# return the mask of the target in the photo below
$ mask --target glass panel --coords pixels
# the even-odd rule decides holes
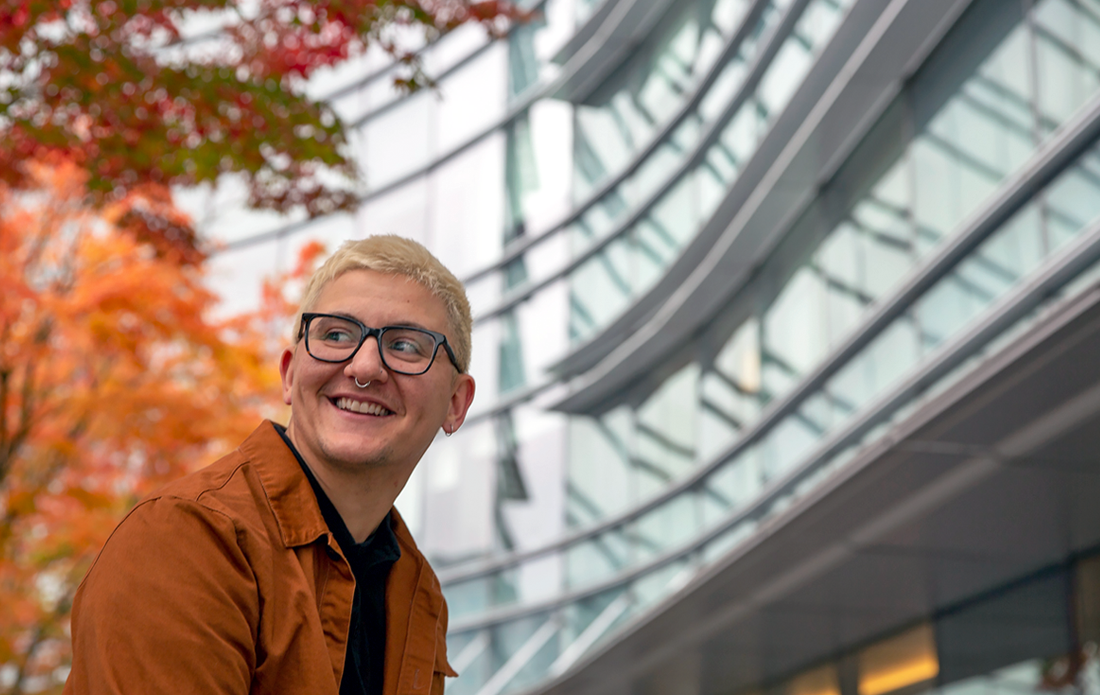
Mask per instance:
[[[570,277],[571,294],[570,298],[571,308],[570,335],[573,342],[580,342],[598,331],[612,321],[628,306],[632,296],[631,277],[631,257],[628,239],[621,238],[614,241],[579,267]]]
[[[697,534],[699,526],[699,517],[695,502],[695,495],[690,492],[684,492],[640,517],[634,524],[634,532],[631,536],[636,548],[635,562],[645,562],[654,557],[687,544]]]
[[[491,637],[490,650],[494,674],[503,666],[530,640],[545,626],[550,618],[549,614],[541,613],[500,624],[490,628]]]
[[[654,570],[632,583],[631,590],[639,609],[644,609],[663,599],[673,591],[681,587],[691,575],[691,568],[687,560],[681,560],[676,562],[669,563]]]
[[[913,322],[904,316],[892,324],[871,342],[863,352],[871,370],[871,390],[880,393],[894,386],[900,379],[917,365],[921,354],[920,336]]]
[[[437,97],[431,90],[423,90],[414,94],[395,107],[369,121],[362,130],[362,145],[357,160],[364,163],[364,175],[369,189],[377,189],[425,166],[435,153],[431,145],[433,138],[426,136],[433,128]],[[391,234],[396,227],[386,231]],[[420,209],[422,214],[426,207]]]
[[[735,440],[738,432],[756,420],[761,406],[761,364],[759,340],[759,322],[755,319],[749,319],[736,330],[717,355],[712,369],[704,375],[701,387],[699,449],[698,460],[707,461],[715,454]]]
[[[734,58],[727,62],[701,101],[696,112],[703,122],[709,124],[717,118],[729,103],[742,83],[747,72],[747,66],[741,55],[737,54]]]
[[[507,45],[503,42],[496,42],[477,58],[450,75],[438,86],[438,93],[430,95],[437,102],[438,114],[436,121],[439,153],[447,152],[502,119],[506,109],[508,77]]]
[[[1036,30],[1035,34],[1039,91],[1038,105],[1044,120],[1044,129],[1050,129],[1065,121],[1096,92],[1100,84],[1100,27],[1097,21],[1097,3],[1093,0],[1047,0],[1037,4],[1033,12]]]
[[[424,531],[418,545],[434,562],[443,563],[479,556],[495,548],[496,530],[495,470],[497,465],[497,435],[492,421],[485,420],[464,425],[461,436],[453,438],[438,437],[417,466],[425,472],[421,527]]]
[[[827,345],[825,318],[825,286],[821,276],[811,267],[803,267],[797,271],[767,310],[762,320],[763,332],[763,387],[770,399],[782,396],[805,374],[816,366],[824,356]]]
[[[907,276],[917,260],[917,255],[907,209],[888,202],[884,199],[895,184],[895,179],[891,177],[855,206],[850,217],[853,230],[857,238],[858,256],[862,269],[857,298],[865,304],[889,293]],[[906,170],[898,165],[892,173],[901,174]]]
[[[699,497],[702,502],[703,526],[710,527],[724,520],[732,513],[759,496],[762,490],[764,479],[758,447],[749,447],[734,458],[724,463],[706,478],[700,490]]]
[[[827,381],[824,390],[839,413],[852,413],[860,409],[871,397],[872,373],[870,367],[870,361],[861,355],[854,358],[838,370],[836,374]]]
[[[538,82],[539,76],[540,61],[536,53],[535,38],[539,30],[545,26],[545,17],[539,12],[539,16],[513,28],[508,36],[509,58],[509,97],[513,102],[518,95],[524,95],[530,87]]]
[[[565,551],[567,589],[578,589],[607,580],[614,576],[627,567],[629,561],[630,545],[621,529],[615,529],[603,533],[590,539],[571,546]]]
[[[457,620],[469,615],[476,615],[484,612],[490,604],[489,599],[489,593],[490,577],[482,576],[465,581],[449,583],[445,586],[445,592],[450,620]]]
[[[721,40],[713,28],[700,24],[700,19],[710,15],[715,0],[695,0],[679,4],[675,15],[662,22],[662,28],[632,52],[633,57],[611,77],[587,103],[577,108],[577,158],[585,160],[577,169],[577,195],[583,197],[601,182],[622,169],[642,147],[649,143],[664,124],[678,112],[701,76],[707,73],[720,53]],[[727,11],[732,15],[736,8],[728,7]]]
[[[697,458],[701,461],[707,461],[734,442],[746,424],[735,414],[745,399],[721,373],[714,371],[708,371],[702,376],[699,408],[699,433],[697,451]]]
[[[1045,255],[1042,223],[1038,205],[1032,204],[1024,208],[991,237],[983,243],[969,263],[974,267],[973,272],[979,277],[976,281],[985,284],[994,294],[999,294],[1036,268]]]
[[[815,669],[793,678],[785,688],[785,695],[841,695],[835,666],[830,664]]]
[[[426,177],[419,177],[402,186],[370,200],[363,205],[357,213],[362,237],[380,234],[392,234],[399,230],[401,235],[424,243],[428,241],[430,225],[429,185]]]
[[[427,74],[437,76],[471,54],[479,48],[485,45],[488,39],[487,33],[484,28],[475,24],[464,24],[448,32],[438,40],[433,43],[423,54],[424,67]]]
[[[503,516],[515,531],[515,539],[519,548],[540,547],[560,537],[566,531],[565,508],[565,485],[568,439],[568,418],[561,414],[547,411],[530,404],[521,404],[510,410],[517,442],[517,462],[526,487],[526,499],[510,501],[502,511]],[[522,581],[542,585],[560,585],[560,563],[552,554],[522,565]]]
[[[543,230],[560,220],[570,206],[570,154],[572,138],[572,108],[568,103],[551,100],[541,100],[532,105],[525,116],[516,120],[508,131],[508,152],[506,162],[508,217],[508,225],[514,238]]]
[[[698,366],[693,363],[681,369],[663,382],[659,389],[638,408],[636,427],[636,454],[633,462],[639,477],[637,488],[640,500],[661,489],[670,482],[682,476],[693,468],[697,406]]]
[[[824,283],[824,317],[827,347],[831,349],[838,347],[856,326],[866,307],[873,300],[864,287],[861,258],[862,240],[851,224],[842,224],[823,242],[816,255],[814,267]]]
[[[758,521],[750,519],[741,522],[721,534],[707,544],[703,550],[703,556],[704,562],[709,563],[727,555],[734,549],[740,546],[742,542],[752,536],[756,531]]]
[[[714,4],[710,19],[723,35],[728,36],[732,34],[736,27],[740,25],[745,13],[751,5],[751,0],[718,0]]]
[[[883,695],[924,682],[930,681],[938,675],[939,669],[932,628],[928,624],[919,626],[897,636],[879,642],[863,650],[858,656],[859,681],[858,686],[858,695]]]
[[[630,233],[628,237],[631,243],[634,263],[632,279],[636,290],[639,294],[645,292],[662,277],[667,266],[672,263],[678,250],[675,248],[676,242],[667,229],[651,218],[645,218]]]
[[[1077,235],[1081,229],[1100,218],[1100,155],[1095,148],[1082,157],[1076,165],[1056,180],[1045,193],[1046,213],[1049,226],[1049,242],[1052,251]]]
[[[499,317],[502,333],[499,345],[500,354],[499,361],[499,392],[503,394],[523,387],[527,382],[526,370],[524,364],[522,345],[517,320],[513,313],[509,312]]]
[[[621,605],[625,596],[625,588],[616,588],[573,602],[564,608],[565,624],[563,628],[563,643],[568,645],[581,637],[589,629],[609,632],[617,621],[607,622],[615,617],[606,611],[622,614]],[[605,624],[593,624],[602,616]],[[597,636],[589,633],[586,637],[591,638]]]
[[[534,651],[516,674],[504,687],[501,692],[508,693],[524,690],[544,677],[547,670],[559,655],[561,648],[560,628],[556,620],[547,616],[547,620],[552,622],[545,622],[524,646],[529,650],[533,649]]]
[[[447,695],[476,695],[492,675],[494,668],[492,650],[490,649],[491,635],[489,630],[482,630],[456,638],[454,631],[448,634],[448,661],[459,673],[459,678],[448,680],[446,687]],[[461,644],[461,649],[456,647]]]
[[[695,236],[701,221],[697,214],[697,200],[693,176],[685,176],[670,189],[652,209],[647,218],[650,225],[656,229],[667,249],[661,255],[669,261],[679,255],[679,251]]]
[[[532,382],[542,377],[550,366],[559,360],[569,347],[568,328],[568,295],[566,282],[555,282],[518,306],[516,312],[518,316],[528,376]]]
[[[430,202],[422,212],[430,218],[430,235],[424,243],[439,257],[448,259],[448,268],[459,277],[466,276],[500,258],[505,222],[504,172],[506,138],[500,133],[495,133],[433,171],[429,176],[428,187]],[[472,193],[470,181],[478,181],[476,194]],[[392,227],[391,232],[405,233],[403,227]]]
[[[790,470],[800,464],[819,439],[821,435],[821,427],[800,411],[785,418],[769,431],[759,445],[764,481],[770,481],[781,477]]]
[[[914,304],[914,315],[921,328],[923,342],[929,348],[937,347],[966,325],[979,309],[978,298],[973,295],[971,288],[954,273],[941,281]]]
[[[812,56],[800,37],[792,36],[782,45],[759,84],[757,94],[760,103],[767,113],[776,115],[783,110],[812,64]]]
[[[567,523],[573,527],[588,525],[604,517],[625,510],[631,502],[632,460],[634,445],[634,433],[629,409],[623,406],[598,418],[574,417],[569,420],[569,476],[566,493]]]

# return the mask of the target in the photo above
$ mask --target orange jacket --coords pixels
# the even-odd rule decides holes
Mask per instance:
[[[344,662],[354,587],[353,574],[321,515],[313,490],[296,460],[270,422],[265,422],[235,451],[208,467],[174,482],[140,502],[116,528],[77,591],[72,612],[73,668],[64,689],[65,694],[150,693],[240,694],[300,693],[337,695]],[[437,579],[395,510],[393,528],[402,553],[387,578],[384,695],[442,695],[444,675],[455,675],[446,660],[447,608]]]

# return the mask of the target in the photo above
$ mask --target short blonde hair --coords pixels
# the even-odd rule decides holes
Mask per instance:
[[[472,317],[464,286],[451,272],[422,245],[415,241],[394,235],[380,235],[346,242],[314,272],[305,289],[295,324],[295,341],[300,340],[301,315],[315,306],[323,289],[331,282],[348,271],[362,269],[404,276],[422,285],[443,302],[450,325],[448,341],[456,357],[458,371],[464,373],[468,371],[471,352]]]

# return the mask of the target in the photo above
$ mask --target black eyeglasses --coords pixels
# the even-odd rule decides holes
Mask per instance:
[[[304,337],[307,353],[315,359],[329,363],[345,362],[353,358],[368,337],[376,337],[380,357],[386,368],[396,373],[407,375],[421,375],[431,368],[440,345],[444,348],[448,356],[457,369],[457,359],[443,334],[425,329],[402,326],[389,326],[372,329],[354,318],[320,313],[303,313],[299,339]]]

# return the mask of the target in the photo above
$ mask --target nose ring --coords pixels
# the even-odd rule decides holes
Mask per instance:
[[[364,384],[359,383],[357,377],[353,377],[355,383],[358,388],[363,389],[370,385],[372,382],[369,380]]]

